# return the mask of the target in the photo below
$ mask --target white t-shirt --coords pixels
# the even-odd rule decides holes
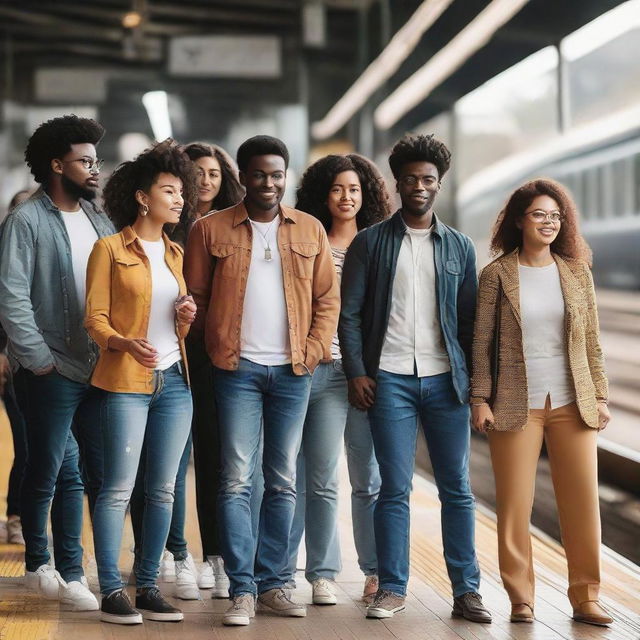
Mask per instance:
[[[86,274],[88,259],[95,243],[98,239],[98,234],[84,211],[81,207],[76,212],[60,211],[64,223],[69,237],[71,249],[73,276],[80,310],[84,316],[86,293]]]
[[[544,409],[547,395],[549,394],[552,408],[563,406],[575,401],[575,393],[570,372],[565,334],[565,304],[557,264],[553,263],[543,267],[532,267],[519,265],[520,291],[520,307],[530,409]]]
[[[151,307],[147,335],[147,340],[154,346],[158,353],[157,370],[164,370],[170,367],[181,359],[181,355],[175,325],[175,303],[179,295],[179,287],[178,282],[166,263],[165,256],[165,245],[163,240],[155,241],[147,241],[139,239],[150,263],[152,287]]]
[[[450,371],[450,365],[441,330],[438,309],[433,240],[430,229],[414,229],[407,227],[399,253],[393,285],[389,321],[382,348],[379,369],[393,373],[411,376],[416,370],[419,377],[436,375]]]
[[[344,262],[347,250],[331,247],[332,255],[339,285],[341,281]],[[332,339],[331,349],[332,359],[336,360],[340,360],[342,356],[337,332]]]
[[[244,301],[241,331],[241,346],[240,357],[265,366],[283,365],[291,362],[291,350],[288,329],[288,319],[284,288],[281,259],[277,243],[277,233],[280,222],[278,215],[273,222],[265,223],[250,221],[252,229],[252,251]],[[265,251],[268,245],[270,249],[271,261],[266,259]]]

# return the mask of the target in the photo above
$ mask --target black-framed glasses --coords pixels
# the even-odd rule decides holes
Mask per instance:
[[[408,175],[400,178],[399,181],[404,185],[412,187],[417,185],[419,183],[423,184],[426,187],[430,187],[437,183],[438,181],[436,177],[430,175],[422,176]]]
[[[70,160],[62,161],[64,163],[77,162],[81,162],[85,170],[98,173],[104,164],[104,160],[100,159],[94,159],[86,157],[79,158]]]
[[[564,214],[559,210],[543,211],[545,210],[532,210],[534,211],[525,212],[525,215],[529,215],[536,223],[540,223],[544,222],[548,219],[553,223],[558,223],[562,222],[564,218]]]

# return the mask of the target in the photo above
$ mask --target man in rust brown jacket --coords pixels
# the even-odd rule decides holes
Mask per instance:
[[[285,187],[288,152],[283,142],[268,136],[256,136],[241,144],[237,156],[241,182],[247,190],[244,201],[228,209],[204,217],[194,224],[186,248],[185,277],[198,308],[195,331],[204,331],[205,345],[214,366],[214,383],[220,431],[222,465],[218,507],[223,558],[230,581],[232,602],[222,621],[229,625],[247,625],[253,615],[256,594],[262,606],[282,615],[306,616],[305,606],[292,601],[285,587],[288,541],[295,505],[295,471],[313,371],[321,360],[331,360],[330,345],[338,323],[339,293],[334,266],[325,231],[315,218],[280,204]],[[250,513],[251,481],[256,465],[262,463],[265,487],[254,574],[254,544]],[[259,461],[260,430],[264,430],[264,454]]]

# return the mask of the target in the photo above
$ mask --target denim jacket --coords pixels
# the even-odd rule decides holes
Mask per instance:
[[[341,286],[342,304],[338,331],[345,373],[348,379],[365,375],[375,378],[378,371],[381,352],[388,325],[394,279],[398,257],[406,228],[399,209],[391,218],[359,232],[349,248],[344,263]],[[433,230],[435,269],[440,323],[450,363],[454,388],[461,404],[467,402],[469,397],[469,377],[477,287],[476,258],[474,246],[468,237],[443,223],[436,216]]]
[[[72,380],[83,383],[88,382],[97,359],[97,348],[86,332],[83,325],[84,317],[78,303],[72,265],[71,245],[60,211],[43,189],[39,189],[33,196],[13,209],[4,222],[0,231],[0,321],[9,338],[9,356],[22,367],[35,372],[54,366],[60,374]],[[115,233],[111,221],[92,203],[81,199],[80,204],[100,237]]]

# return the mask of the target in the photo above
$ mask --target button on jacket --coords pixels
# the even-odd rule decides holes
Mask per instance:
[[[72,262],[72,249],[67,231],[59,209],[43,189],[39,189],[33,196],[13,209],[3,223],[0,244],[0,321],[8,336],[10,358],[25,369],[36,372],[54,366],[61,375],[79,383],[88,383],[99,352],[83,327],[83,314],[77,297]],[[112,224],[93,202],[80,199],[80,205],[100,238],[115,233]]]
[[[520,294],[517,249],[485,266],[481,274],[473,346],[472,402],[488,402],[492,395],[493,381],[491,369],[494,356],[494,337],[496,333],[497,305],[501,304],[498,353],[498,377],[493,409],[496,431],[515,431],[525,429],[529,416],[527,375],[524,356],[520,309]],[[594,288],[590,270],[585,261],[564,259],[552,253],[558,268],[565,306],[565,327],[569,366],[575,390],[576,403],[582,418],[589,427],[598,428],[597,400],[607,400],[608,386],[604,365],[604,359],[599,340],[599,330]]]
[[[198,309],[194,330],[204,332],[207,351],[214,365],[225,370],[237,370],[240,354],[242,314],[248,274],[252,253],[252,230],[245,204],[241,202],[233,207],[207,215],[194,224],[189,236],[186,249],[185,272],[188,287],[196,302]],[[307,214],[281,205],[279,214],[281,218],[277,233],[278,248],[282,261],[283,283],[287,312],[292,366],[295,374],[300,375],[312,372],[320,361],[331,359],[331,341],[336,329],[340,303],[337,279],[332,257],[325,231],[319,221]]]
[[[140,393],[151,394],[154,390],[153,371],[139,363],[128,353],[107,348],[109,337],[118,336],[129,339],[147,337],[152,295],[152,279],[149,261],[132,227],[127,226],[121,232],[102,239],[96,243],[89,259],[87,270],[87,293],[85,325],[90,335],[100,347],[100,356],[91,381],[94,386],[113,392]],[[186,295],[186,285],[182,274],[183,252],[178,244],[171,242],[164,233],[165,261],[178,282],[180,295]],[[187,363],[184,340],[191,325],[178,322],[176,317],[176,330],[183,362]],[[187,378],[187,366],[183,371]]]
[[[345,259],[342,278],[342,306],[338,333],[343,356],[343,365],[348,379],[366,375],[373,378],[377,376],[383,343],[389,322],[393,285],[399,253],[405,234],[406,227],[399,210],[391,218],[361,231],[351,243]],[[472,242],[468,237],[443,223],[436,216],[432,227],[437,295],[437,312],[452,373],[452,380],[459,402],[468,402],[469,376],[477,284],[475,250]]]

